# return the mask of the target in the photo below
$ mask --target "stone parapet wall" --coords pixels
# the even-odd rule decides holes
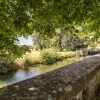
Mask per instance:
[[[44,74],[28,79],[11,85],[0,89],[0,100],[94,100],[93,98],[98,87],[100,83],[100,58],[98,55],[97,57],[93,57],[80,61],[79,62],[64,66],[60,68],[50,72],[48,72]]]

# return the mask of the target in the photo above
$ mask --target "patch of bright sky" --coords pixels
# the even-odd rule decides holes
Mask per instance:
[[[28,38],[24,38],[23,36],[18,38],[19,42],[18,44],[21,45],[31,45],[32,47],[33,43],[32,38],[29,34]]]

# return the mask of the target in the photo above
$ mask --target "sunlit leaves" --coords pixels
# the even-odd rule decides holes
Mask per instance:
[[[0,46],[3,48],[0,48],[2,51],[4,47],[8,51],[10,48],[12,52],[13,51],[16,49],[13,50],[14,46],[18,47],[15,43],[16,39],[20,36],[22,36],[22,35],[26,37],[30,34],[31,34],[35,31],[39,33],[40,35],[45,37],[49,37],[55,34],[55,30],[61,28],[65,28],[66,31],[70,33],[78,33],[79,35],[80,30],[77,29],[76,26],[80,26],[83,24],[85,25],[86,29],[84,33],[88,31],[89,33],[93,32],[96,34],[95,37],[98,37],[100,33],[100,24],[99,26],[100,20],[100,0],[0,0],[0,34],[1,42]],[[3,39],[2,37],[3,34]]]

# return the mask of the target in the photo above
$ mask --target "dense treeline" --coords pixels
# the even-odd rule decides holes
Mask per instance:
[[[64,30],[64,29],[61,29],[57,30],[56,34],[53,36],[51,37],[53,38],[43,37],[37,33],[32,35],[34,44],[32,45],[35,46],[35,49],[39,49],[42,50],[48,48],[55,48],[61,51],[72,50],[74,50],[86,47],[87,46],[83,43],[87,40],[85,39],[81,39],[78,35],[74,33],[70,33]]]

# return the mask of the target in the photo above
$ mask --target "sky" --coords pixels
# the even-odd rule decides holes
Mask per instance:
[[[17,38],[19,39],[19,45],[31,45],[32,47],[33,43],[32,38],[31,36],[28,36],[28,38],[21,37]]]

